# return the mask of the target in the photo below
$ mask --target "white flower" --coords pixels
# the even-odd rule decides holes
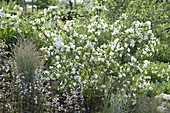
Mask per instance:
[[[34,26],[33,27],[32,25],[32,29],[35,30],[38,28]]]
[[[142,53],[145,55],[147,53],[144,49]]]
[[[47,9],[45,7],[44,12],[44,16],[48,15],[47,14]]]
[[[124,43],[124,47],[127,48],[128,46],[128,44],[126,43]]]
[[[139,27],[143,24],[138,21],[134,21],[133,23],[137,29]]]
[[[135,46],[135,42],[132,38],[132,40],[130,40],[130,46],[133,47]]]
[[[53,46],[49,46],[49,50],[52,50],[53,48]]]
[[[55,47],[58,49],[64,47],[64,43],[62,42],[60,38],[54,38],[55,42]]]
[[[120,15],[125,19],[127,19],[127,15],[125,14]]]
[[[137,94],[133,93],[133,97],[136,97],[136,95]]]
[[[88,48],[92,49],[93,51],[95,43],[90,43],[88,40],[87,43],[85,47]]]
[[[170,100],[170,95],[167,94],[163,94],[163,99],[168,100]]]
[[[115,46],[118,42],[119,40],[120,39],[116,38],[113,43]]]
[[[151,21],[146,21],[145,24],[149,27],[147,28],[151,29]]]
[[[126,77],[126,74],[125,73],[121,74],[125,77]]]
[[[92,50],[94,49],[94,45],[92,43],[90,46],[91,51]]]
[[[126,30],[125,29],[125,33],[132,33],[133,34],[134,33],[134,29],[130,28]]]
[[[90,33],[91,33],[96,30],[92,28],[87,31]]]
[[[52,11],[52,14],[55,15],[56,13],[56,11]]]
[[[107,48],[107,45],[104,43],[105,44],[101,45],[101,48]]]
[[[108,9],[104,6],[97,6],[94,8],[102,10],[106,10]],[[93,10],[94,10],[94,9],[93,8]]]
[[[101,85],[101,88],[105,88],[106,86],[105,85]]]
[[[127,84],[130,84],[132,82],[128,81],[127,80]]]
[[[71,68],[73,65],[73,63],[70,63]]]
[[[136,103],[136,100],[135,99],[131,100],[133,101],[132,104],[133,105],[137,104]]]
[[[49,75],[49,71],[45,70],[44,73],[45,74]]]
[[[121,92],[124,92],[126,90],[123,88],[121,88]]]
[[[58,8],[58,6],[49,6],[48,11],[54,9]]]
[[[141,74],[143,71],[140,67],[141,66],[137,66],[137,67]]]
[[[120,51],[125,49],[122,47],[119,48],[117,45],[117,49]]]
[[[127,51],[130,52],[130,50],[131,49],[127,48]]]
[[[112,35],[120,34],[119,33],[119,29],[115,28],[114,27],[114,32],[113,30]]]
[[[94,78],[96,78],[97,80],[98,77],[97,73],[96,75],[95,73]]]
[[[140,36],[138,37],[143,38],[143,34],[141,33],[142,29],[143,28],[137,28],[136,31],[137,36]]]
[[[149,85],[149,90],[153,90],[154,89],[150,86]]]
[[[86,60],[86,56],[83,56],[83,60]]]
[[[13,9],[15,9],[13,10],[17,9],[18,5],[15,5]],[[1,10],[0,9],[0,11],[1,11]]]
[[[40,19],[35,19],[36,24],[40,24],[41,20],[40,22]]]
[[[110,66],[111,63],[108,61],[106,61],[108,67],[109,66]]]
[[[58,63],[57,68],[61,68],[61,65],[59,64]]]
[[[99,36],[101,33],[101,31],[98,31],[94,33],[97,34]]]
[[[76,80],[78,80],[79,84],[81,81],[81,77],[79,76],[74,76],[75,81]]]
[[[70,73],[75,74],[76,73],[76,69],[74,68],[72,68],[72,72]]]
[[[71,2],[78,4],[82,4],[83,2],[83,0],[71,0]]]
[[[74,32],[73,36],[76,37],[78,37],[78,33],[76,32]]]
[[[97,28],[102,28],[102,26],[103,25],[99,24],[98,23]]]
[[[136,62],[138,60],[133,56],[131,56],[131,60],[132,62]]]
[[[111,56],[115,55],[114,54],[112,51],[108,54]]]
[[[70,46],[66,46],[66,51],[69,52],[70,52]]]
[[[23,11],[23,8],[21,7],[18,8],[20,9],[18,10]]]
[[[51,79],[48,77],[46,77],[45,80],[47,80],[47,81]]]
[[[41,27],[42,32],[44,29],[45,31],[45,27]]]
[[[149,34],[152,34],[152,30],[148,30],[147,32],[147,36]]]
[[[79,56],[76,55],[75,59],[79,59]]]
[[[126,71],[129,72],[130,72],[130,68],[127,68]]]
[[[98,58],[98,61],[104,62],[104,58]]]
[[[75,49],[75,46],[72,42],[70,45],[70,48]]]
[[[56,56],[56,58],[55,56],[56,60],[60,60],[60,56]]]
[[[119,78],[122,78],[122,76],[123,75],[119,74]]]

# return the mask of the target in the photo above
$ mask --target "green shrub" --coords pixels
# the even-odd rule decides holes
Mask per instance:
[[[70,109],[67,104],[63,108],[64,103],[58,101],[61,97],[68,101],[68,97],[77,97],[74,99],[69,101],[77,104],[77,101],[80,95],[76,96],[74,95],[80,94],[87,113],[90,112],[100,111],[103,102],[104,92],[109,82],[109,91],[107,99],[112,99],[111,95],[119,93],[125,97],[128,97],[134,105],[137,100],[136,94],[140,94],[152,97],[164,90],[163,85],[159,90],[157,87],[167,83],[169,80],[169,75],[170,69],[168,52],[169,46],[168,32],[163,31],[169,27],[169,4],[165,2],[160,3],[156,3],[156,1],[142,0],[132,0],[128,2],[96,0],[93,5],[93,7],[87,10],[85,6],[74,8],[63,9],[56,6],[50,6],[49,8],[35,12],[35,14],[25,18],[23,16],[23,9],[17,6],[15,6],[13,11],[1,7],[0,14],[1,18],[0,19],[0,38],[10,47],[16,44],[18,38],[27,39],[32,39],[36,43],[38,48],[44,53],[45,63],[45,67],[41,75],[41,82],[45,86],[41,86],[39,94],[43,94],[45,101],[44,103],[48,112],[53,111],[65,111],[69,112]],[[25,49],[20,52],[14,52],[14,55],[17,56],[15,63],[16,68],[18,72],[16,75],[27,84],[29,82],[34,84],[36,78],[34,73],[38,64],[34,64],[37,59],[36,54],[32,54],[25,48],[24,48],[25,42],[23,42],[23,46],[19,45],[17,51],[21,49]],[[120,107],[122,106],[114,97],[113,101],[116,101]],[[124,100],[125,99],[121,97],[120,103]],[[78,92],[78,86],[81,86],[80,90]],[[79,106],[79,110],[84,107]],[[25,86],[22,82],[20,85]],[[76,92],[76,94],[72,94],[72,92]],[[110,106],[106,104],[106,108]],[[113,107],[117,104],[113,104],[112,107]],[[125,110],[123,108],[118,110]],[[31,56],[27,55],[28,52]],[[116,12],[115,9],[119,9]],[[117,14],[113,14],[114,11]]]

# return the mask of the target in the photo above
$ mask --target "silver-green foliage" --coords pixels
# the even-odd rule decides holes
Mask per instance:
[[[14,59],[15,65],[17,69],[18,75],[19,73],[19,77],[22,81],[23,79],[23,82],[28,83],[33,83],[35,79],[35,72],[37,68],[39,68],[40,65],[41,67],[41,61],[40,57],[41,57],[39,53],[36,51],[36,47],[35,44],[34,44],[30,41],[19,41],[17,45],[15,50],[14,51]]]
[[[40,82],[41,75],[36,74],[36,71],[41,68],[42,64],[43,64],[42,61],[43,61],[41,57],[39,52],[36,49],[36,47],[34,43],[30,41],[25,41],[19,40],[14,51],[13,59],[14,65],[15,74],[13,74],[14,78],[13,81],[14,87],[12,88],[16,90],[17,91],[12,93],[15,98],[15,102],[18,104],[13,108],[17,110],[15,111],[21,112],[25,112],[23,111],[30,112],[41,112],[42,103],[41,103],[43,100],[42,96],[40,92],[41,80]]]

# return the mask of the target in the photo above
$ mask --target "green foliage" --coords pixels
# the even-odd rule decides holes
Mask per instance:
[[[10,47],[16,47],[14,54],[14,59],[17,72],[15,75],[23,82],[17,84],[17,87],[12,87],[17,90],[12,97],[17,97],[20,101],[19,93],[22,89],[24,87],[31,83],[33,90],[36,86],[36,82],[41,80],[39,88],[33,97],[39,95],[38,98],[41,99],[43,104],[37,104],[37,106],[46,108],[45,112],[65,112],[84,111],[88,113],[100,111],[104,105],[103,112],[124,112],[128,112],[135,109],[140,112],[142,108],[146,108],[147,112],[152,112],[145,106],[139,107],[142,99],[145,104],[149,101],[147,97],[153,97],[159,93],[164,92],[169,93],[169,76],[170,72],[169,57],[169,11],[169,3],[164,1],[165,2],[157,3],[156,1],[144,0],[119,1],[117,0],[112,1],[96,0],[91,8],[87,8],[88,3],[79,4],[79,5],[74,4],[74,8],[67,8],[55,6],[50,6],[46,9],[37,11],[33,14],[26,17],[23,16],[23,9],[15,5],[14,10],[9,10],[5,8],[0,8],[0,38],[5,42],[10,52]],[[40,64],[37,55],[35,48],[39,49],[43,52],[45,60],[45,67],[40,76],[41,79],[36,78],[35,72]],[[38,8],[43,8],[54,2],[51,1],[36,1],[43,5]],[[35,45],[29,42],[23,42],[16,44],[18,39],[27,40],[31,39],[37,44]],[[27,99],[25,95],[23,102],[34,102],[36,101],[29,98]],[[25,103],[22,108],[12,107],[19,109],[17,111],[29,108]],[[145,96],[140,100],[137,96],[139,95]],[[155,110],[157,105],[153,105],[151,110]],[[23,90],[27,90],[32,91],[28,87]],[[158,88],[162,85],[167,86],[165,87]],[[31,95],[27,91],[26,94]],[[106,95],[106,90],[108,90]],[[42,2],[47,4],[45,5]]]
[[[14,51],[14,60],[17,70],[18,74],[20,75],[20,79],[25,83],[28,84],[26,83],[31,83],[31,84],[33,83],[35,78],[35,74],[34,74],[37,68],[42,65],[41,59],[42,59],[39,53],[35,51],[36,47],[32,42],[28,41],[19,41],[17,45],[16,44],[16,49]]]
[[[0,8],[4,7],[10,10],[12,10],[15,5],[16,5],[16,1],[10,0],[6,1],[8,0],[1,0],[0,3]]]
[[[127,14],[130,18],[131,16],[130,21],[138,20],[143,21],[150,20],[152,23],[153,33],[154,31],[155,36],[161,40],[162,44],[160,45],[160,49],[161,48],[159,52],[155,57],[156,60],[167,63],[168,61],[169,63],[169,41],[168,36],[169,38],[169,33],[166,29],[168,28],[169,24],[170,20],[169,22],[170,11],[169,9],[170,3],[165,1],[158,3],[157,4],[156,0],[151,1],[147,0],[143,1],[137,0],[130,2],[128,7],[126,11],[127,11],[128,14]]]
[[[104,100],[104,106],[101,113],[128,113],[131,111],[128,111],[128,108],[126,104],[127,104],[125,97],[122,97],[121,99],[121,95],[118,95],[109,97],[109,99]]]
[[[34,3],[38,6],[38,9],[41,9],[48,8],[48,6],[53,6],[58,4],[58,0],[38,0]]]
[[[141,95],[139,95],[137,99],[137,103],[133,112],[131,113],[161,113],[157,111],[157,107],[159,106],[160,102],[160,100],[155,98],[152,98]]]

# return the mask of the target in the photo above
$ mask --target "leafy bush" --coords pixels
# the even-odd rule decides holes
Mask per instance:
[[[112,109],[119,108],[117,112],[128,111],[127,109],[121,108],[125,105],[128,105],[128,103],[120,104],[126,96],[129,99],[129,105],[132,110],[137,101],[137,95],[142,95],[152,97],[159,93],[157,86],[163,84],[168,85],[170,69],[168,53],[169,43],[167,43],[169,34],[163,30],[168,27],[168,22],[169,12],[168,8],[169,4],[164,2],[158,4],[154,1],[144,0],[145,1],[133,0],[126,4],[126,2],[97,0],[93,3],[93,7],[87,10],[86,3],[76,9],[76,8],[63,9],[56,6],[51,6],[47,9],[41,10],[30,16],[25,18],[23,16],[23,9],[17,6],[15,6],[13,11],[2,8],[0,10],[1,23],[0,30],[0,37],[8,46],[9,51],[16,43],[19,38],[33,40],[44,55],[45,61],[45,67],[40,75],[41,79],[36,80],[35,73],[36,67],[34,64],[37,60],[36,55],[29,52],[30,50],[34,50],[35,46],[27,46],[27,44],[19,45],[17,51],[23,50],[19,52],[14,52],[16,66],[19,73],[16,73],[20,80],[34,84],[32,85],[33,90],[37,85],[34,81],[41,81],[40,90],[38,90],[39,97],[43,102],[39,105],[44,107],[46,112],[72,112],[77,111],[90,113],[91,112],[99,112],[103,105],[103,98],[112,99],[103,111],[107,109],[110,105]],[[19,76],[21,72],[26,73],[26,71],[30,71],[29,76]],[[105,97],[105,91],[108,86],[108,97]],[[115,17],[111,17],[110,12],[116,12]],[[29,108],[25,103],[24,108],[18,109],[23,110]],[[18,84],[25,88],[26,84],[19,83]],[[119,95],[114,98],[110,95],[115,95],[119,93]],[[121,8],[117,11],[113,10],[116,8]],[[164,92],[165,88],[163,89],[158,89]],[[36,101],[31,99],[28,102]],[[24,62],[19,62],[21,58]],[[166,48],[168,52],[164,53]],[[117,105],[113,103],[117,101]],[[18,95],[19,91],[15,94]],[[30,64],[29,66],[24,64]]]
[[[10,74],[11,66],[11,61],[9,57],[9,53],[6,51],[5,50],[7,46],[6,44],[5,46],[5,44],[1,39],[0,44],[0,90],[1,88],[0,95],[0,111],[4,112],[8,111],[9,107],[9,106],[8,102],[12,100],[11,98],[8,98],[10,95],[12,89],[11,88],[10,83],[12,79],[11,72]]]

